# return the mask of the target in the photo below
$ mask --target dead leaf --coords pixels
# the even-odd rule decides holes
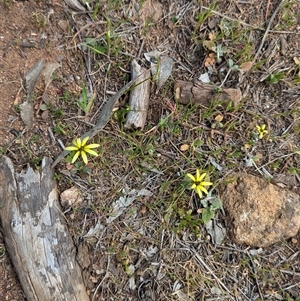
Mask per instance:
[[[300,66],[300,59],[296,57],[293,58],[293,59],[295,63],[295,64]]]
[[[180,150],[183,151],[185,151],[189,149],[189,145],[188,144],[184,144],[180,146]]]
[[[67,5],[72,9],[76,11],[79,11],[84,12],[86,9],[82,6],[78,0],[64,0]]]
[[[157,82],[157,90],[159,90],[165,83],[168,79],[171,74],[173,66],[173,61],[170,57],[166,57],[161,60],[159,67]]]
[[[224,89],[224,93],[225,92],[230,96],[230,100],[231,100],[235,108],[241,101],[242,99],[242,93],[240,89],[228,88],[229,89]]]
[[[30,102],[32,101],[32,96],[35,86],[40,75],[44,66],[44,61],[43,59],[39,61],[27,72],[27,73],[25,77],[26,90],[27,94],[27,101]]]
[[[204,63],[205,67],[210,67],[208,66],[214,67],[214,66],[216,62],[215,58],[215,54],[211,53],[207,56],[209,57],[206,57]]]
[[[73,164],[69,163],[66,164],[66,168],[69,172],[73,167]]]
[[[212,41],[215,40],[216,36],[215,32],[210,32],[208,36],[210,38],[208,39]]]
[[[177,300],[180,301],[191,301],[191,298],[186,294],[182,291],[180,290],[176,291],[172,294],[177,296]]]
[[[156,76],[157,84],[157,91],[162,87],[167,80],[171,74],[173,66],[173,60],[169,57],[168,56],[162,57],[163,52],[162,52],[156,50],[146,53],[144,53],[144,56],[149,63],[150,61],[151,67],[151,75]]]
[[[140,213],[143,215],[145,215],[147,211],[147,208],[144,204],[141,208]]]
[[[45,111],[43,111],[41,115],[41,117],[43,120],[47,120],[49,117],[49,111],[47,110]]]
[[[156,64],[163,54],[165,52],[161,52],[157,50],[153,50],[153,51],[146,53],[144,53],[144,56],[145,58],[148,62]]]
[[[44,77],[44,78],[46,89],[49,84],[50,84],[52,80],[52,76],[55,70],[59,68],[60,66],[60,64],[56,62],[53,63],[47,63],[42,73],[42,74]]]
[[[154,23],[158,22],[162,17],[163,13],[163,5],[158,2],[154,0],[146,0],[142,5],[142,6],[139,11],[139,15],[141,19],[142,19],[144,23],[151,21]]]
[[[24,103],[20,104],[20,113],[22,121],[24,122],[27,128],[28,129],[32,128],[33,124],[33,102],[31,102],[25,101]]]
[[[214,41],[210,40],[204,40],[206,41],[202,41],[204,42],[202,43],[204,47],[210,50],[212,50],[213,47],[215,47],[215,45]]]
[[[206,73],[201,74],[199,78],[199,80],[203,83],[210,83],[209,73],[208,72],[204,72]]]
[[[215,121],[220,122],[223,120],[223,115],[220,114],[215,117]]]
[[[247,62],[245,62],[240,65],[239,68],[241,70],[244,72],[245,72],[249,71],[252,67],[253,66],[253,62],[251,61]]]
[[[221,223],[210,220],[205,226],[207,231],[211,237],[213,243],[217,245],[221,245],[226,235],[226,230]]]

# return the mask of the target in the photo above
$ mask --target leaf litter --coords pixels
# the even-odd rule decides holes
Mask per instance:
[[[262,3],[255,2],[252,7],[245,3],[239,5],[241,12],[237,14],[229,4],[223,3],[209,10],[201,9],[195,2],[162,3],[162,16],[152,18],[152,12],[143,17],[143,25],[122,18],[136,11],[136,7],[124,1],[123,7],[113,7],[106,3],[95,16],[95,22],[109,19],[114,28],[107,28],[105,22],[92,26],[86,14],[73,14],[71,21],[76,36],[69,39],[69,52],[75,44],[93,37],[106,53],[102,55],[86,48],[71,52],[76,59],[79,50],[87,66],[86,74],[98,95],[88,119],[82,121],[73,107],[66,101],[63,106],[65,118],[55,120],[55,137],[67,144],[75,138],[92,131],[97,142],[101,142],[103,149],[101,156],[93,161],[94,167],[88,175],[73,174],[66,169],[64,161],[60,161],[65,155],[55,154],[57,171],[64,175],[59,187],[69,187],[68,180],[80,188],[83,202],[65,215],[76,238],[83,237],[93,250],[92,261],[100,264],[101,258],[110,257],[103,271],[118,267],[118,286],[113,276],[102,278],[103,274],[95,265],[89,272],[94,284],[89,286],[92,299],[113,298],[136,300],[150,300],[203,299],[217,300],[221,293],[226,300],[272,299],[271,289],[276,291],[278,296],[296,296],[299,286],[292,278],[297,276],[288,265],[298,244],[278,244],[272,249],[248,253],[248,246],[235,246],[223,232],[227,220],[221,211],[216,215],[212,226],[197,225],[193,230],[184,227],[180,232],[173,231],[181,220],[176,213],[178,207],[188,210],[197,211],[196,201],[188,192],[182,193],[182,174],[198,166],[209,168],[214,180],[222,181],[224,175],[235,169],[244,169],[244,158],[251,158],[259,152],[263,154],[264,164],[297,146],[296,132],[285,141],[280,136],[284,129],[295,130],[286,126],[293,123],[290,114],[279,116],[271,114],[285,112],[298,100],[291,92],[295,89],[279,79],[277,86],[266,86],[264,80],[255,85],[260,75],[266,78],[280,67],[273,56],[271,62],[272,69],[261,68],[256,74],[252,59],[262,31],[252,29],[251,56],[234,57],[237,50],[247,46],[243,38],[233,45],[229,22],[222,21],[232,12],[231,17],[241,21],[239,29],[246,24],[265,24],[256,13]],[[121,119],[116,119],[111,114],[116,97],[125,103],[130,85],[127,86],[130,60],[139,53],[143,53],[142,49],[159,49],[153,60],[153,79],[161,77],[163,82],[158,90],[153,84],[147,122],[144,131],[123,131]],[[175,79],[191,82],[210,70],[209,79],[214,85],[214,90],[224,81],[224,89],[239,88],[245,92],[250,84],[248,100],[240,100],[234,110],[212,103],[195,107],[191,104],[177,104],[173,97],[172,84]],[[245,145],[253,143],[250,125],[254,118],[272,119],[272,130],[279,147],[275,148],[271,140],[255,144],[250,155]],[[200,42],[210,37],[216,39],[206,27],[210,17],[200,25],[203,10],[209,11],[215,24],[213,29],[225,35],[205,50]],[[249,77],[240,77],[239,72],[229,72],[229,59]],[[99,123],[99,114],[108,102],[108,108],[105,112],[105,117],[96,131],[92,128]],[[259,164],[253,159],[248,172],[258,173]],[[170,59],[165,73],[161,75],[164,58]],[[121,91],[114,99],[109,98],[109,91]],[[295,156],[291,156],[289,163],[293,168],[297,162]],[[140,64],[148,69],[148,63],[138,57]],[[212,127],[217,123],[222,123],[225,129]],[[264,279],[275,279],[271,284],[264,283]],[[83,212],[82,207],[90,207],[89,213]],[[94,10],[97,4],[90,1],[89,5]],[[293,261],[297,274],[299,262]],[[116,112],[122,117],[122,105]],[[287,166],[282,163],[283,172],[287,172]],[[277,104],[282,97],[287,103]],[[210,53],[214,60],[206,61]],[[275,172],[278,166],[268,166]],[[291,55],[298,57],[294,48]],[[111,288],[115,288],[115,295],[111,294]],[[51,81],[48,87],[58,83]],[[292,89],[289,94],[283,89]],[[217,234],[218,226],[222,231]]]

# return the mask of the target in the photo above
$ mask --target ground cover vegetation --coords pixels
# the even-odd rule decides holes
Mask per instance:
[[[20,167],[29,163],[37,168],[45,154],[55,159],[65,146],[71,153],[56,166],[56,176],[61,191],[76,185],[80,192],[80,202],[63,207],[66,220],[80,252],[86,252],[81,261],[88,290],[92,300],[300,300],[300,270],[297,240],[282,243],[264,250],[235,245],[227,235],[221,245],[215,243],[209,230],[221,223],[226,229],[226,216],[217,189],[232,171],[242,171],[268,178],[279,173],[298,175],[300,171],[300,106],[299,97],[300,69],[299,36],[300,2],[295,0],[272,1],[162,1],[90,0],[85,2],[89,13],[76,13],[66,10],[64,16],[67,26],[63,45],[74,77],[72,84],[68,82],[62,68],[54,72],[51,84],[58,90],[55,100],[50,102],[37,93],[38,104],[37,115],[46,123],[50,141],[61,141],[50,145],[39,132],[24,136],[15,133],[15,142],[1,147],[1,154],[12,154]],[[174,63],[171,75],[166,83],[158,90],[156,86],[157,78],[152,77],[150,100],[146,126],[142,129],[124,129],[124,123],[129,110],[127,93],[119,99],[105,128],[91,139],[79,140],[80,136],[91,129],[107,100],[130,81],[130,63],[134,57],[147,70],[150,66],[142,54],[155,50],[167,53]],[[226,88],[240,88],[244,97],[237,103],[211,101],[209,105],[191,103],[186,105],[179,103],[175,96],[173,87],[176,80],[194,81],[204,77],[217,87],[216,94]],[[41,12],[31,16],[35,27],[43,28],[48,23]],[[9,7],[9,1],[2,1],[2,5]]]

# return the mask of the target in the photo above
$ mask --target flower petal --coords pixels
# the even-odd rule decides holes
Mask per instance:
[[[98,156],[99,155],[96,151],[84,148],[84,151],[94,156]]]
[[[73,143],[78,149],[81,148],[81,139],[79,138],[77,138]]]
[[[212,182],[206,182],[205,181],[201,182],[201,185],[204,186],[209,186],[213,184]]]
[[[83,148],[86,149],[96,148],[100,146],[100,144],[91,144],[87,145]]]
[[[202,182],[202,181],[205,177],[207,174],[208,173],[204,173],[199,177],[198,182]]]
[[[90,137],[86,137],[82,140],[81,147],[85,146],[89,138]]]
[[[197,168],[196,170],[196,174],[195,181],[197,182],[201,181],[199,180],[200,178],[200,172]]]
[[[196,189],[197,185],[195,184],[194,183],[191,187],[191,189]]]
[[[195,190],[196,190],[196,191],[201,199],[203,195],[199,185],[198,185]]]
[[[64,148],[66,149],[64,150],[71,151],[78,150],[78,147],[74,146],[69,146]]]
[[[87,155],[86,157],[86,152],[85,151],[81,151],[81,156],[85,164],[89,163],[88,162]]]
[[[208,194],[208,192],[205,187],[199,185],[199,189],[205,193],[206,194]]]
[[[72,164],[73,163],[77,160],[79,155],[80,155],[80,151],[77,151],[74,156],[72,160]]]
[[[191,174],[188,173],[187,175],[191,180],[195,182],[196,181],[195,177]]]

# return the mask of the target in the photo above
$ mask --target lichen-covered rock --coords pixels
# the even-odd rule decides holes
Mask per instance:
[[[282,240],[290,238],[296,235],[300,228],[300,195],[272,184],[262,178],[246,174],[236,173],[229,176],[227,184],[220,188],[220,197],[223,203],[223,206],[228,215],[229,220],[228,225],[232,238],[236,243],[241,244],[245,243],[252,246],[265,247]]]

